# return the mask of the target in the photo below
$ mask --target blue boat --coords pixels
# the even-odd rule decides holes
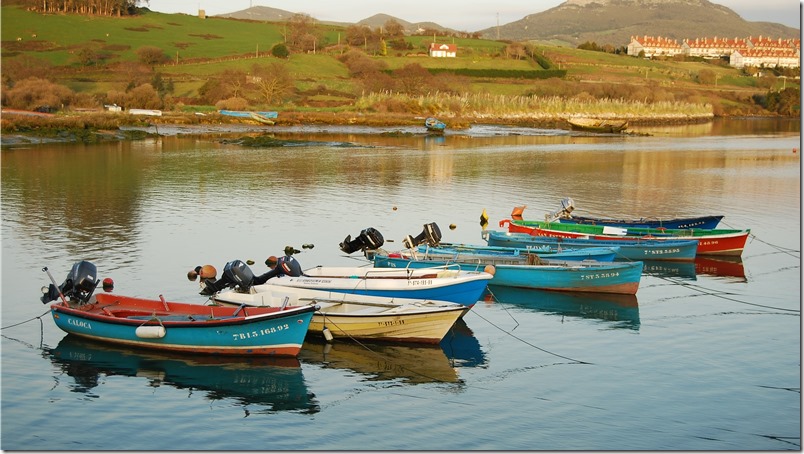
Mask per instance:
[[[426,269],[413,269],[354,267],[328,267],[318,266],[304,270],[303,275],[296,277],[285,275],[275,277],[269,280],[265,285],[273,285],[321,290],[333,292],[385,297],[444,301],[456,303],[471,307],[479,300],[492,276],[481,269],[473,271],[461,270],[446,270],[442,268]]]
[[[278,117],[278,112],[274,111],[242,111],[222,110],[217,111],[222,115],[237,117],[242,118],[253,118],[253,114],[256,114],[260,116],[265,118],[274,119]]]
[[[435,133],[442,133],[445,131],[446,125],[445,123],[433,117],[428,117],[425,121],[425,126],[428,132]]]
[[[698,240],[661,240],[636,238],[632,240],[601,240],[593,239],[552,237],[531,235],[526,233],[515,233],[499,231],[484,230],[481,237],[491,246],[518,247],[520,248],[546,246],[575,249],[580,248],[620,246],[616,260],[660,260],[683,261],[694,261],[697,252]]]
[[[62,285],[57,287],[51,276],[51,284],[44,292],[41,302],[50,304],[50,311],[56,325],[69,334],[113,344],[172,352],[200,354],[298,356],[317,306],[313,305],[278,307],[225,307],[167,301],[161,295],[159,300],[128,297],[110,293],[112,286],[104,278],[104,293],[93,295],[98,282],[96,268],[90,261],[80,261],[75,264]]]
[[[631,219],[621,219],[598,217],[573,215],[574,207],[574,202],[572,198],[564,198],[561,202],[561,207],[558,211],[546,214],[545,219],[550,222],[555,222],[575,224],[583,224],[631,228],[678,229],[716,229],[724,215],[709,215],[689,217],[664,218],[658,217],[646,217]],[[512,214],[513,219],[522,220],[522,214],[526,206],[514,207]]]
[[[488,258],[510,259],[512,264],[519,262],[526,264],[528,260],[532,261],[535,254],[539,259],[556,260],[594,260],[603,262],[614,261],[619,251],[619,246],[592,248],[576,248],[578,249],[552,247],[548,245],[524,248],[481,245],[474,245],[459,243],[439,243],[438,246],[422,245],[418,246],[416,256],[423,255],[433,259],[459,261],[463,261]],[[400,252],[400,254],[408,254],[408,252]]]
[[[496,259],[492,258],[469,262],[461,262],[395,257],[379,253],[374,255],[374,266],[381,268],[411,269],[440,267],[446,270],[452,269],[464,271],[485,271],[494,275],[488,283],[491,285],[558,291],[627,294],[636,294],[642,274],[643,263],[639,261],[631,262],[561,261],[548,261],[542,264],[507,264],[505,259]]]

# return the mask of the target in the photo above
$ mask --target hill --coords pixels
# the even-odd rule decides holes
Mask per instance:
[[[385,14],[376,14],[359,21],[354,24],[345,22],[325,21],[315,20],[320,24],[343,27],[347,27],[353,25],[364,25],[374,29],[384,26],[389,20],[393,20],[402,25],[406,33],[411,34],[420,29],[429,29],[448,32],[453,31],[433,22],[409,22],[393,16]],[[214,17],[271,22],[279,22],[287,20],[297,13],[269,7],[259,6],[255,6],[246,9],[230,13],[215,15]]]
[[[786,38],[798,38],[799,30],[779,24],[764,22],[747,22],[731,9],[705,0],[568,0],[558,6],[540,13],[529,15],[518,21],[480,31],[481,37],[503,39],[516,41],[539,40],[565,43],[574,47],[589,40],[600,45],[610,44],[616,47],[627,45],[631,36],[652,35],[681,40],[686,38],[707,37],[730,37],[767,36]]]
[[[283,42],[282,23],[214,17],[205,19],[183,14],[170,15],[143,10],[135,17],[91,17],[67,14],[39,14],[28,9],[3,5],[1,9],[4,106],[25,109],[63,104],[83,108],[115,103],[123,107],[215,110],[219,102],[237,98],[253,109],[305,112],[373,112],[382,118],[392,115],[434,113],[455,118],[470,111],[488,121],[531,121],[535,118],[559,118],[567,111],[564,102],[531,104],[535,99],[572,99],[574,114],[582,112],[645,118],[660,118],[644,108],[683,109],[682,118],[689,116],[688,104],[708,107],[709,114],[752,115],[767,113],[760,103],[769,93],[800,85],[792,71],[763,71],[763,77],[755,77],[718,61],[666,59],[647,60],[623,55],[544,44],[526,50],[521,44],[470,38],[455,38],[460,53],[454,58],[430,58],[425,51],[431,36],[408,36],[407,46],[384,53],[364,45],[347,48],[338,40],[344,29],[316,24],[324,32],[314,51],[293,51],[288,59],[271,56],[270,47]],[[286,74],[286,92],[267,94],[260,82],[273,74]],[[253,71],[262,71],[260,78],[247,76]],[[62,85],[76,94],[63,93]],[[41,79],[21,84],[33,76]],[[622,105],[605,104],[616,99]]]

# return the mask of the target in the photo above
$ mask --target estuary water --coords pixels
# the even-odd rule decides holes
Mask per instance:
[[[3,145],[2,156],[2,450],[801,450],[801,202],[800,121],[732,120],[690,126],[637,128],[634,135],[595,135],[556,130],[478,126],[437,137],[423,135],[423,128],[257,128],[192,130],[159,126],[159,136],[137,141],[91,144]],[[724,228],[751,228],[751,236],[740,260],[701,258],[692,263],[648,263],[635,297],[564,294],[493,287],[437,347],[363,344],[308,339],[298,359],[231,359],[154,353],[100,345],[64,335],[39,301],[40,287],[49,283],[45,266],[61,284],[74,261],[86,259],[98,265],[99,278],[112,277],[119,294],[205,303],[186,273],[197,265],[223,266],[230,259],[255,260],[254,272],[265,272],[264,259],[292,245],[303,267],[369,265],[359,253],[344,255],[337,244],[370,226],[382,232],[388,250],[401,249],[403,237],[420,233],[424,224],[437,222],[445,241],[482,244],[480,218],[485,209],[491,230],[517,206],[526,205],[525,219],[538,219],[559,208],[563,197],[573,197],[578,214],[624,217],[671,217],[722,213]],[[240,137],[270,134],[287,146],[242,146]]]

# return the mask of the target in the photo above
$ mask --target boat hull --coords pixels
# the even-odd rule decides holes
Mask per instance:
[[[216,308],[209,306],[121,297],[110,294],[98,294],[94,304],[76,307],[71,307],[58,303],[51,304],[51,311],[55,324],[65,332],[87,338],[125,346],[155,349],[165,351],[229,355],[263,355],[296,356],[300,350],[313,316],[314,307],[296,307],[281,311],[245,311],[239,315],[234,315],[234,308]],[[94,311],[92,307],[102,307],[103,311]]]
[[[433,344],[439,343],[458,319],[471,308],[461,304],[444,301],[401,299],[294,288],[270,283],[252,287],[248,294],[230,290],[220,293],[212,297],[217,304],[279,307],[284,304],[314,304],[318,307],[309,328],[310,332],[323,335],[325,328],[333,338],[346,338],[376,341]]]
[[[579,248],[561,248],[549,246],[539,246],[509,247],[460,244],[450,243],[442,243],[435,247],[429,247],[419,246],[417,258],[423,257],[435,260],[464,262],[465,261],[481,261],[487,259],[510,259],[512,264],[520,263],[527,264],[528,256],[534,254],[541,259],[556,260],[594,260],[604,262],[614,261],[619,251],[619,246]]]
[[[336,267],[317,267],[305,271],[305,275],[297,277],[285,276],[278,277],[270,280],[278,285],[351,294],[398,298],[440,300],[472,306],[479,300],[492,276],[483,272],[470,272],[438,269],[432,270],[417,270],[413,272],[395,269]]]
[[[451,309],[448,310],[396,315],[371,316],[327,314],[315,314],[309,328],[311,332],[322,333],[325,328],[336,338],[348,338],[374,341],[437,344],[443,339],[457,320],[463,315],[464,311]]]
[[[491,231],[483,231],[483,237],[490,246],[525,247],[531,246],[536,247],[542,246],[563,247],[578,249],[603,247],[610,246],[619,248],[615,260],[634,260],[691,261],[695,259],[699,244],[694,240],[676,240],[634,239],[630,241],[618,240],[603,240],[532,234]]]
[[[720,215],[704,216],[684,218],[673,218],[664,220],[660,219],[644,219],[622,220],[581,216],[574,215],[570,218],[561,218],[557,221],[561,223],[576,224],[605,225],[619,227],[663,228],[670,229],[687,229],[691,228],[702,229],[715,229],[723,218],[724,216]]]
[[[627,228],[578,224],[547,223],[539,221],[526,221],[504,220],[500,224],[501,228],[507,223],[509,232],[563,238],[576,238],[621,241],[642,238],[662,241],[673,240],[694,240],[698,242],[696,255],[710,255],[741,256],[751,230],[713,229],[665,229]]]
[[[409,268],[441,266],[449,268],[458,266],[462,269],[484,269],[488,266],[494,266],[494,275],[489,284],[493,285],[557,291],[628,294],[636,294],[640,282],[643,266],[642,262],[598,262],[550,261],[544,265],[515,265],[495,263],[493,259],[479,263],[465,263],[443,262],[384,256],[376,256],[374,260],[375,266],[386,267]]]

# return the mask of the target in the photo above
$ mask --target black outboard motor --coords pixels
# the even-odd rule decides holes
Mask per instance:
[[[248,265],[240,260],[234,260],[227,263],[224,267],[222,277],[216,281],[209,280],[205,281],[205,287],[200,293],[203,295],[211,295],[226,288],[237,287],[243,292],[250,288],[254,279],[254,274]]]
[[[348,254],[358,251],[364,251],[368,249],[379,249],[384,243],[384,239],[381,233],[372,227],[370,227],[361,231],[361,233],[353,240],[351,240],[351,235],[348,235],[343,242],[341,242],[339,246],[342,251]]]
[[[84,260],[75,263],[64,282],[57,288],[52,282],[48,287],[41,298],[41,301],[46,304],[59,298],[60,293],[72,302],[79,302],[82,304],[87,304],[100,280],[96,279],[97,271],[96,267],[93,263]]]
[[[434,221],[433,223],[425,224],[422,232],[416,237],[409,235],[404,238],[403,243],[406,248],[411,249],[416,248],[418,245],[426,243],[433,247],[438,246],[442,237],[440,229]]]

